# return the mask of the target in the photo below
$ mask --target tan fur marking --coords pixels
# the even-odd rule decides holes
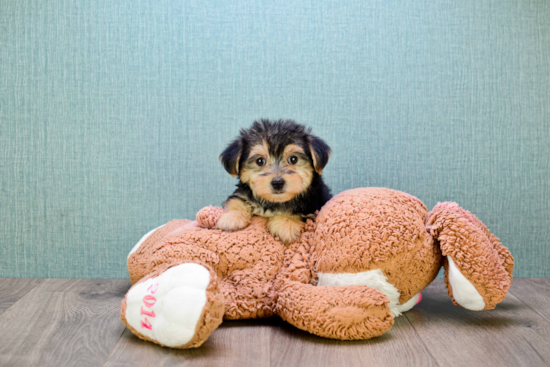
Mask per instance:
[[[258,175],[250,184],[251,188],[255,193],[257,195],[269,201],[273,201],[271,199],[272,196],[278,196],[273,194],[271,184],[272,179],[277,176],[273,174],[270,174],[266,176]]]
[[[313,177],[313,170],[308,161],[306,165],[296,167],[296,171],[301,178],[301,187],[300,192],[302,192],[306,190],[310,185]]]
[[[290,174],[282,175],[282,176],[285,180],[286,183],[285,188],[285,194],[291,195],[292,198],[297,195],[301,193],[303,189],[303,182],[304,184],[302,177],[298,171],[297,174]]]
[[[294,153],[300,153],[305,154],[304,150],[300,147],[294,144],[289,144],[289,145],[285,147],[284,154],[285,160],[289,157]]]
[[[296,215],[279,215],[269,219],[268,224],[268,228],[271,234],[276,237],[279,237],[280,240],[286,244],[292,243],[299,238],[302,231],[304,229],[305,223],[301,221],[300,217]]]
[[[241,155],[240,151],[239,154],[236,160],[235,172],[236,172],[235,174],[231,174],[231,175],[233,178],[237,176],[239,172],[239,164]]]
[[[272,156],[271,158],[270,156],[269,151],[269,145],[267,141],[265,140],[263,140],[263,148],[265,149],[266,155],[266,159],[267,161],[271,161]]]
[[[285,202],[290,200],[302,191],[302,178],[297,174],[291,174],[278,175],[281,177],[285,180],[285,191],[277,194],[273,193],[271,182],[277,175],[273,174],[265,176],[258,175],[255,179],[250,182],[251,189],[260,197],[271,202]]]
[[[265,172],[269,167],[271,156],[270,158],[268,147],[266,142],[264,140],[264,144],[261,145],[259,144],[252,147],[248,156],[247,159],[255,155],[259,155],[266,160],[266,165],[262,167],[258,167],[253,164],[249,164],[245,165],[241,171],[240,178],[242,182],[251,184],[252,185],[259,175]]]
[[[244,168],[241,170],[240,178],[243,183],[248,183],[252,181],[257,175],[257,173],[251,170],[246,167],[242,167]]]
[[[267,162],[270,158],[268,144],[264,141],[265,142],[261,145],[256,145],[251,148],[249,155],[249,157],[251,157],[255,155],[260,155],[266,159]]]
[[[318,163],[318,158],[314,150],[312,149],[311,144],[308,143],[309,148],[311,153],[314,167],[317,173],[320,174],[322,173],[323,168],[318,167],[317,161]],[[328,153],[328,154],[330,160],[331,152]]]
[[[311,144],[308,143],[309,148],[311,153],[314,167],[317,167],[317,157],[315,151],[312,149]],[[314,169],[320,174],[322,170],[318,170],[317,168]]]
[[[300,147],[294,144],[291,144],[286,147],[284,152],[285,158],[285,163],[288,169],[295,172],[299,175],[300,179],[298,179],[292,175],[288,176],[288,180],[285,176],[286,181],[287,180],[289,191],[295,194],[294,196],[304,191],[308,188],[311,183],[313,175],[313,171],[309,161],[299,158],[298,164],[294,165],[287,164],[287,159],[294,154],[298,153],[301,154],[305,154],[305,151]]]
[[[220,217],[216,225],[216,228],[226,231],[234,231],[242,229],[246,227],[250,222],[252,216],[252,212],[251,207],[238,198],[234,198],[227,201],[225,205],[226,212]]]

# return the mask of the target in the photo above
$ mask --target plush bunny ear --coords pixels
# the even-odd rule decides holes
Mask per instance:
[[[242,151],[242,143],[240,138],[237,138],[222,152],[219,158],[226,171],[234,178],[239,172],[239,164]]]
[[[485,310],[492,309],[504,299],[512,281],[513,275],[514,260],[511,254],[477,217],[470,212],[461,208],[458,204],[451,202],[438,203],[428,215],[425,226],[440,245],[444,259],[445,275],[448,291],[454,303],[471,310]]]
[[[316,172],[320,174],[328,162],[331,154],[331,150],[329,146],[321,139],[315,136],[310,135],[308,143],[310,151],[312,156],[314,168]]]

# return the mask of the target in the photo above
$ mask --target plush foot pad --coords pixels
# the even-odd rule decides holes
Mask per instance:
[[[483,298],[472,283],[468,281],[456,266],[450,256],[447,256],[448,264],[448,279],[451,285],[454,299],[459,305],[469,310],[478,311],[485,309],[485,303]]]
[[[422,297],[421,293],[419,292],[408,301],[401,305],[397,305],[397,309],[399,313],[403,313],[409,311],[421,301]]]
[[[387,278],[380,269],[376,269],[357,273],[318,273],[318,286],[337,286],[360,285],[366,285],[383,293],[389,300],[389,309],[394,318],[399,316],[404,312],[408,311],[413,308],[416,304],[420,302],[421,294],[419,293],[414,296],[408,301],[401,305],[399,302],[400,293],[394,285],[388,282]]]
[[[205,267],[194,263],[184,263],[170,268],[133,286],[128,293],[122,307],[122,319],[135,334],[144,339],[152,341],[165,346],[181,348],[196,347],[203,343],[211,332],[220,324],[223,316],[223,299],[218,290],[216,276]]]

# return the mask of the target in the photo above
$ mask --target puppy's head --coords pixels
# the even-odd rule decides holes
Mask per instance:
[[[251,128],[247,130],[241,130],[239,137],[228,146],[220,156],[221,161],[227,171],[233,176],[239,175],[241,182],[248,184],[254,193],[261,198],[270,202],[286,202],[308,189],[314,176],[320,174],[330,158],[330,147],[318,137],[311,135],[310,130],[290,120],[271,122],[266,119],[259,122],[254,122]]]

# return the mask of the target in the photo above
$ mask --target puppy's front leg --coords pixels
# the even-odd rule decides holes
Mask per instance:
[[[268,228],[271,234],[276,237],[279,237],[280,240],[286,244],[292,243],[300,237],[301,233],[304,228],[305,224],[301,219],[300,216],[294,215],[278,215],[269,219],[268,224]]]
[[[227,231],[234,231],[242,229],[246,227],[250,222],[252,215],[252,211],[251,207],[242,200],[238,198],[233,198],[228,200],[224,204],[224,208],[226,211],[219,219],[215,227],[222,230]]]

